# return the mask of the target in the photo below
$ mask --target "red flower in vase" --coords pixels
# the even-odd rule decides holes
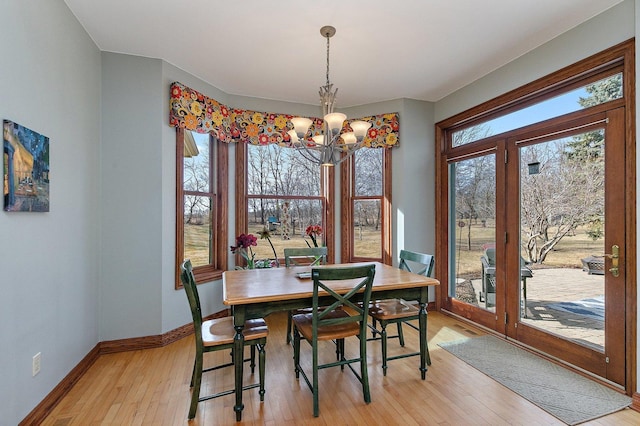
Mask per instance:
[[[235,254],[237,253],[247,260],[247,269],[253,269],[255,265],[255,253],[252,251],[251,246],[257,246],[257,238],[252,234],[242,234],[236,237],[236,246],[230,246],[231,252]]]
[[[317,241],[317,237],[322,234],[322,227],[319,225],[311,225],[306,228],[305,232],[311,239],[315,247],[318,247]]]

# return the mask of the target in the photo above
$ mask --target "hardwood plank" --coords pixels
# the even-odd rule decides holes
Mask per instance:
[[[257,388],[245,392],[243,422],[235,423],[234,399],[231,395],[200,403],[195,420],[187,423],[190,394],[189,384],[194,353],[193,335],[159,348],[101,355],[41,424],[63,426],[98,424],[165,425],[188,424],[192,426],[216,424],[265,425],[405,424],[410,425],[507,424],[562,425],[557,419],[437,346],[441,342],[484,334],[480,330],[439,313],[429,313],[429,345],[432,361],[425,381],[420,380],[417,357],[391,361],[386,378],[381,372],[380,342],[368,342],[369,369],[372,403],[364,404],[360,382],[347,370],[341,373],[339,367],[320,371],[320,417],[314,418],[312,414],[312,395],[303,380],[295,381],[291,346],[285,345],[286,314],[280,313],[267,317],[270,333],[267,346],[265,402],[260,403]],[[233,387],[233,368],[204,374],[202,391],[215,391]],[[631,425],[640,424],[640,413],[627,409],[587,423],[594,426]],[[205,361],[207,365],[229,361],[229,352],[222,351],[210,354]],[[418,335],[407,328],[405,335],[407,348],[418,348]],[[302,360],[308,368],[310,361],[310,346],[302,344],[301,348]],[[332,358],[334,354],[332,345],[328,344],[321,356]],[[257,372],[253,375],[245,367],[245,382],[257,380]],[[346,350],[354,353],[357,349],[355,342],[348,342]],[[390,341],[390,350],[399,351],[397,341]]]

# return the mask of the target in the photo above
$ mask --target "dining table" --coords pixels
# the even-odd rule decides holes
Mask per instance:
[[[298,267],[234,270],[223,272],[223,303],[231,308],[234,319],[234,353],[239,354],[243,353],[244,343],[243,329],[246,320],[266,317],[270,313],[312,307],[313,282],[310,276],[311,266],[296,266]],[[419,307],[420,361],[419,368],[423,381],[426,377],[427,365],[427,315],[428,289],[439,284],[438,280],[377,262],[362,262],[358,263],[338,264],[315,266],[312,268],[335,268],[371,264],[376,266],[371,298],[378,300],[392,298],[401,298],[408,301],[418,301]],[[244,406],[242,400],[243,356],[234,356],[235,378],[235,404],[236,420],[240,422]],[[348,292],[352,287],[344,283],[332,289],[343,294]]]

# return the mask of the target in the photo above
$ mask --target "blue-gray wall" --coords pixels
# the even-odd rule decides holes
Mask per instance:
[[[174,289],[175,129],[168,126],[169,83],[176,80],[222,102],[240,108],[308,115],[319,114],[318,107],[229,95],[162,60],[100,52],[61,0],[4,0],[0,6],[0,38],[4,50],[0,70],[1,115],[51,137],[51,211],[47,213],[0,213],[0,405],[0,426],[18,424],[99,341],[163,334],[191,321],[183,293]],[[400,112],[400,147],[393,151],[394,252],[406,246],[432,252],[434,245],[434,123],[631,37],[638,27],[634,0],[628,0],[436,103],[400,99],[343,110],[350,117],[389,112]],[[222,310],[220,281],[200,286],[206,314]],[[31,378],[31,357],[38,352],[42,352],[42,372]],[[234,236],[234,182],[231,178],[229,236]]]
[[[61,0],[13,0],[0,2],[0,44],[2,48],[0,63],[0,118],[12,120],[50,138],[50,213],[0,212],[0,425],[15,425],[29,413],[98,342],[99,269],[99,233],[101,216],[100,177],[100,139],[101,63],[99,50]],[[41,372],[32,378],[32,356],[41,352]]]

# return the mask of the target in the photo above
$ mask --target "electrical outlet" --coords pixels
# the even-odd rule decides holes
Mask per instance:
[[[37,354],[33,356],[32,361],[32,376],[36,376],[40,371],[41,367],[41,354],[39,351]]]

